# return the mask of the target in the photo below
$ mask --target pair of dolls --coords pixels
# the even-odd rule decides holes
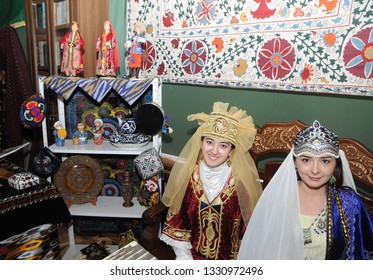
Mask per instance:
[[[109,20],[104,22],[104,30],[96,42],[96,49],[98,56],[96,67],[96,75],[101,76],[116,76],[116,68],[120,66],[120,58],[118,50],[118,43],[116,34],[113,26],[113,22]],[[141,22],[137,22],[134,27],[134,35],[132,36],[126,41],[125,46],[127,48],[126,53],[129,55],[128,60],[129,73],[126,78],[132,78],[135,76],[138,80],[139,76],[143,54],[143,44],[147,41],[144,35],[145,29],[145,24]]]
[[[88,144],[89,132],[85,129],[85,125],[82,123],[78,123],[77,128],[72,137],[72,141],[74,145]],[[103,144],[103,137],[105,132],[102,119],[95,119],[94,124],[92,131],[94,144],[99,145]],[[62,125],[60,121],[56,121],[54,125],[55,142],[57,146],[64,146],[67,135],[66,129]]]

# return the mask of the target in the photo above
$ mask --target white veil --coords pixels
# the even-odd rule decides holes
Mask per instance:
[[[241,244],[237,259],[260,260],[289,260],[304,259],[304,243],[301,224],[297,179],[293,157],[293,149],[292,149],[261,195],[249,223]],[[344,186],[349,186],[356,191],[356,187],[346,158],[344,153],[341,149],[339,152],[342,162],[343,170]]]

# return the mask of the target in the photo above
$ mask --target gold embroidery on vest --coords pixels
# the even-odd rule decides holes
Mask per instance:
[[[190,241],[191,237],[191,233],[190,230],[183,230],[175,228],[169,225],[168,225],[164,228],[163,232],[170,237],[177,240],[182,241]]]
[[[198,251],[208,259],[217,259],[220,248],[221,236],[221,229],[223,208],[224,204],[236,190],[236,185],[237,177],[234,173],[230,175],[220,195],[216,197],[212,203],[210,204],[204,193],[202,183],[199,174],[199,165],[196,165],[193,173],[191,182],[194,195],[199,199],[199,209],[200,213],[199,218],[199,241],[196,247],[196,251]],[[232,256],[237,257],[239,245],[239,231],[240,221],[235,221],[231,240],[232,248]],[[220,204],[221,206],[219,212],[216,210]],[[202,203],[205,207],[201,209]]]
[[[200,235],[199,233],[200,238],[197,250],[208,259],[216,259],[218,255],[220,236],[221,217],[221,213],[217,213],[211,206],[207,206],[206,208],[200,209],[201,213],[200,218]]]
[[[237,259],[238,252],[240,244],[240,220],[238,220],[236,219],[233,224],[232,234],[231,239],[231,247],[232,249],[231,254],[231,258],[233,259]]]

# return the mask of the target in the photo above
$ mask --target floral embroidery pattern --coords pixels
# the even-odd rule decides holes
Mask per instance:
[[[147,41],[143,44],[145,45],[144,48],[142,64],[142,70],[149,70],[154,64],[156,60],[155,59],[156,55],[154,46],[151,42]]]
[[[217,13],[217,5],[214,0],[202,0],[197,4],[196,13],[196,18],[199,23],[203,25],[206,25],[213,21]]]
[[[352,74],[358,77],[368,79],[373,78],[373,28],[369,28],[361,31],[351,38],[351,40],[347,43],[345,51],[344,61],[346,65],[346,69]]]
[[[342,94],[373,96],[373,6],[370,1],[357,0],[353,1],[327,0],[306,1],[300,0],[255,0],[251,1],[237,0],[163,0],[158,1],[146,0],[128,0],[127,19],[128,33],[132,32],[131,28],[136,21],[145,22],[148,41],[142,67],[146,75],[157,75],[167,82],[229,87],[255,88],[299,92]]]
[[[265,43],[262,49],[259,54],[259,58],[258,63],[259,67],[266,77],[275,80],[280,79],[284,77],[289,74],[293,66],[295,58],[293,46],[285,40],[276,38]]]
[[[182,66],[185,72],[189,74],[195,74],[199,73],[202,69],[204,67],[207,56],[205,47],[203,43],[199,41],[191,41],[186,44],[181,56]]]

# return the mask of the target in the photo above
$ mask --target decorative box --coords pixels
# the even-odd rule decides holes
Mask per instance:
[[[23,172],[15,174],[8,179],[8,182],[10,186],[18,190],[22,190],[39,184],[39,177],[31,173],[27,172]]]
[[[161,172],[163,171],[163,164],[161,159],[158,153],[154,147],[143,152],[134,159],[134,163],[141,177],[145,180],[157,175]]]

